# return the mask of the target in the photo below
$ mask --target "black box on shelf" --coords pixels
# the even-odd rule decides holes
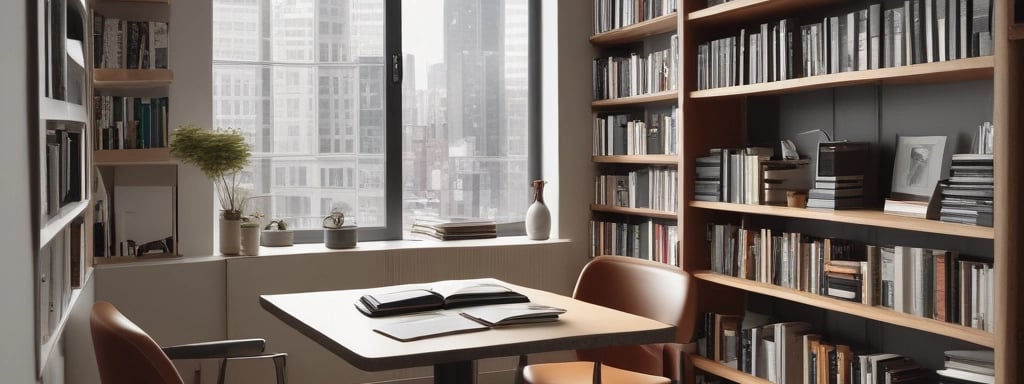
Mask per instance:
[[[821,142],[818,146],[817,171],[817,178],[828,177],[838,177],[863,175],[864,173],[867,152],[870,147],[870,143],[858,142],[850,142],[841,141],[837,142]]]

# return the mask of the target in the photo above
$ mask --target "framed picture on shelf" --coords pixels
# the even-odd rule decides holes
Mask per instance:
[[[936,184],[940,180],[946,136],[900,136],[897,140],[896,153],[894,159],[894,167],[891,188],[891,197],[898,199],[928,201],[933,194]]]

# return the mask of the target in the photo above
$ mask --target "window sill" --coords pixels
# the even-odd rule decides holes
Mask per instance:
[[[405,239],[401,240],[373,241],[359,242],[354,249],[328,249],[321,243],[296,244],[292,246],[280,247],[260,247],[260,254],[256,256],[226,256],[222,255],[200,256],[190,256],[166,259],[141,260],[134,262],[97,265],[98,269],[117,268],[122,268],[140,265],[162,265],[192,263],[216,262],[234,259],[256,257],[272,257],[296,255],[369,252],[393,250],[422,249],[457,248],[511,247],[544,244],[562,244],[572,242],[566,239],[531,240],[524,236],[506,236],[489,239],[444,241]]]

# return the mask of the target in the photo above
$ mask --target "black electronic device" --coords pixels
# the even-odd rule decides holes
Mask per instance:
[[[816,175],[818,180],[832,178],[839,180],[850,177],[863,177],[870,143],[856,142],[837,141],[835,142],[821,142],[818,146],[817,171]]]

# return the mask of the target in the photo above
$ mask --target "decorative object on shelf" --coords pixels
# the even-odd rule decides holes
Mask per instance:
[[[542,180],[535,180],[532,182],[534,193],[534,201],[527,210],[525,221],[526,229],[529,239],[534,240],[547,240],[550,234],[551,224],[550,212],[545,203],[543,197],[543,188],[546,182]]]
[[[255,256],[259,254],[261,231],[259,223],[254,221],[247,221],[240,224],[240,254],[244,255]]]
[[[274,247],[292,246],[294,242],[294,232],[288,228],[287,223],[283,220],[273,220],[264,227],[261,237],[261,243],[263,246]]]
[[[330,215],[325,217],[323,221],[324,233],[324,242],[326,247],[330,249],[346,249],[356,247],[358,227],[355,225],[344,225],[345,217],[343,213],[338,211],[333,211]]]
[[[806,191],[797,191],[791,190],[786,192],[787,202],[787,207],[802,208],[806,208],[808,196]]]
[[[895,198],[903,197],[909,200],[915,200],[928,201],[932,195],[935,187],[941,176],[941,172],[946,136],[899,136],[897,143],[892,181],[891,196]]]
[[[219,247],[222,254],[231,255],[238,253],[240,244],[240,227],[242,213],[247,200],[245,191],[239,188],[240,178],[238,174],[248,163],[250,148],[241,133],[237,129],[211,130],[192,125],[178,127],[173,133],[169,152],[187,164],[195,165],[215,183],[222,210],[220,225],[220,238]]]

